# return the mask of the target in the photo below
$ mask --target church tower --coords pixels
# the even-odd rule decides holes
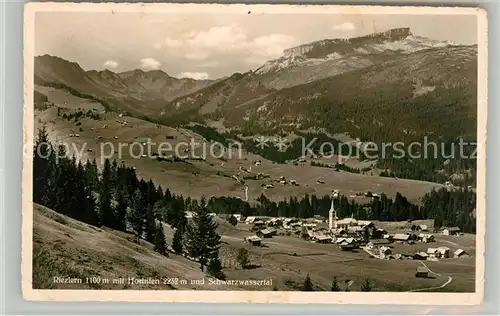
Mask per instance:
[[[329,211],[329,230],[332,231],[332,229],[337,229],[337,219],[336,212],[334,206],[334,198],[332,198],[331,201],[331,207]]]

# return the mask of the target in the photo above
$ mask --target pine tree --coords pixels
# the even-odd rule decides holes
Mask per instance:
[[[218,279],[224,280],[226,277],[222,270],[222,264],[219,258],[215,257],[210,259],[208,263],[207,270],[208,274]]]
[[[177,228],[174,233],[172,243],[172,247],[174,251],[178,254],[182,254],[183,250],[183,237],[184,231],[183,233],[183,228]]]
[[[112,188],[111,179],[111,167],[109,159],[106,159],[104,165],[102,175],[102,180],[100,188],[99,197],[99,212],[101,225],[112,228],[115,228],[116,224],[116,221],[111,203],[111,186]]]
[[[48,170],[50,162],[51,156],[53,156],[53,150],[52,146],[49,142],[47,129],[44,124],[38,131],[33,149],[33,201],[37,203],[43,203],[43,196],[46,189],[47,182],[48,178]]]
[[[196,206],[196,210],[193,217],[193,223],[188,225],[187,224],[186,237],[186,243],[185,247],[188,253],[191,257],[199,259],[200,267],[202,271],[209,261],[218,258],[218,252],[220,245],[220,237],[216,231],[217,225],[213,220],[206,207],[205,199],[202,198],[200,205]]]
[[[153,207],[149,205],[146,209],[145,220],[145,226],[146,240],[152,243],[154,242],[156,231],[156,222],[155,217],[153,211]]]
[[[362,283],[361,285],[361,289],[359,289],[363,292],[368,292],[372,291],[372,287],[373,288],[371,280],[367,278],[365,278]]]
[[[142,196],[139,189],[136,189],[132,199],[132,205],[127,215],[128,221],[130,224],[136,237],[136,240],[138,244],[144,230],[144,204],[142,200]]]
[[[337,279],[335,276],[332,282],[331,291],[341,291],[340,287],[337,281]]]
[[[305,279],[301,290],[304,291],[314,291],[312,282],[309,275],[308,273]]]
[[[128,205],[127,200],[125,196],[123,188],[121,188],[117,190],[117,201],[116,206],[114,210],[114,212],[116,220],[115,224],[115,228],[121,231],[126,231],[126,223],[127,209]]]
[[[154,251],[155,251],[163,255],[167,255],[167,248],[166,239],[163,228],[163,224],[159,223],[157,227],[156,228],[154,238]]]
[[[110,192],[106,189],[102,189],[99,195],[99,211],[100,221],[101,225],[108,227],[113,228],[116,226],[116,222],[114,216],[113,207],[112,209],[111,203]]]
[[[249,254],[248,250],[244,248],[240,248],[238,252],[237,259],[238,262],[244,270],[248,265],[249,263]]]

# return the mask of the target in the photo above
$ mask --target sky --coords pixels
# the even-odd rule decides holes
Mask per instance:
[[[410,27],[413,34],[439,40],[447,40],[459,44],[477,44],[477,24],[475,15],[389,15],[303,14],[253,14],[209,13],[142,13],[122,12],[113,14],[106,12],[37,12],[35,19],[35,55],[51,54],[77,63],[85,70],[99,70],[108,69],[117,73],[134,69],[152,70],[160,69],[175,77],[188,77],[196,79],[215,79],[239,72],[254,70],[266,62],[279,57],[284,49],[327,38],[349,38],[400,27]]]

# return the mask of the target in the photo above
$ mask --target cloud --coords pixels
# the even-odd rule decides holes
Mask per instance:
[[[173,39],[169,37],[167,37],[162,41],[154,44],[154,47],[158,49],[163,48],[161,47],[172,48],[181,47],[183,44],[181,40]]]
[[[220,66],[219,62],[215,61],[207,61],[197,65],[197,67],[208,68],[215,68]]]
[[[252,38],[248,37],[245,30],[237,25],[234,24],[225,26],[215,26],[203,31],[193,31],[183,34],[178,39],[166,38],[160,43],[154,45],[155,47],[174,48],[176,50],[169,50],[170,54],[174,51],[185,58],[192,60],[205,60],[211,57],[216,56],[227,58],[232,55],[237,57],[242,60],[252,60],[252,64],[262,63],[278,57],[282,54],[283,50],[298,45],[298,40],[290,35],[278,33]]]
[[[352,31],[356,30],[356,28],[354,24],[350,22],[347,22],[333,26],[333,29],[337,31],[342,31],[346,32],[348,31]]]
[[[113,60],[106,60],[108,61],[104,62],[103,66],[106,68],[112,69],[116,69],[119,65],[119,63]]]
[[[140,60],[140,68],[144,70],[154,70],[159,69],[159,68],[161,65],[162,64],[158,61],[152,58],[144,58]]]
[[[205,52],[190,52],[184,55],[187,59],[194,60],[204,60],[208,58],[209,56],[209,54]]]
[[[179,78],[189,78],[197,80],[205,80],[209,78],[209,77],[208,73],[204,72],[183,72],[178,75]]]

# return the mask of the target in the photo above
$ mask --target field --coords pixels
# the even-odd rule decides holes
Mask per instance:
[[[390,178],[338,171],[328,168],[310,166],[308,162],[298,166],[291,164],[277,164],[236,147],[222,155],[219,148],[199,135],[189,130],[162,126],[137,118],[100,113],[100,119],[81,118],[77,127],[76,122],[65,120],[58,116],[56,107],[52,107],[36,113],[37,121],[36,126],[46,122],[52,139],[69,144],[69,152],[79,151],[83,161],[96,157],[98,164],[102,163],[100,157],[109,157],[136,167],[138,175],[151,180],[165,188],[169,188],[172,192],[198,198],[202,196],[231,196],[244,198],[244,187],[232,177],[237,176],[240,180],[245,178],[250,203],[263,194],[275,201],[306,194],[327,195],[335,189],[344,195],[359,202],[367,202],[369,199],[355,195],[369,191],[394,197],[398,191],[412,203],[419,203],[422,196],[434,188],[440,188],[440,184],[421,181]],[[198,144],[192,153],[186,154],[188,158],[181,162],[158,161],[148,156],[148,146],[130,145],[135,142],[140,143],[149,139],[157,146],[151,145],[151,153],[156,152],[160,143],[165,156],[169,151],[165,149],[187,148],[192,139]],[[80,108],[85,111],[94,107],[85,100],[71,96],[65,99],[57,97],[67,92],[39,87],[50,92],[44,91],[56,106],[73,110]],[[282,175],[288,180],[296,180],[298,185],[282,185],[276,182]],[[258,180],[249,179],[259,173],[266,174],[270,177]],[[267,184],[274,184],[273,188],[267,189],[263,187]],[[257,167],[253,162],[259,160],[263,163]],[[205,155],[205,160],[195,159]],[[119,121],[126,121],[128,125],[123,125]],[[70,137],[71,134],[78,134],[78,137]],[[210,155],[212,148],[215,155]],[[219,159],[219,155],[225,158]]]
[[[414,277],[415,269],[423,263],[415,260],[382,260],[373,258],[361,249],[354,252],[341,251],[336,245],[312,243],[296,237],[278,236],[263,240],[263,247],[251,246],[242,239],[250,235],[248,224],[239,223],[235,228],[221,219],[217,219],[223,243],[220,252],[225,274],[229,280],[270,280],[268,285],[209,285],[208,277],[201,272],[197,263],[172,253],[167,258],[152,251],[152,245],[144,241],[139,244],[133,243],[133,235],[103,228],[88,225],[54,212],[41,206],[34,205],[34,288],[88,288],[111,289],[167,289],[232,290],[297,290],[308,273],[317,291],[329,291],[334,276],[344,291],[346,281],[353,280],[350,291],[358,291],[363,280],[370,279],[374,291],[410,291],[437,288],[442,291],[474,292],[474,255],[466,259],[445,259],[438,262],[424,262],[436,274],[426,279]],[[129,277],[164,280],[177,278],[188,280],[188,284],[165,285],[161,284],[113,284],[111,280]],[[69,284],[51,282],[54,276],[78,278],[98,277],[111,281],[106,284]],[[473,249],[474,240],[471,235],[455,237],[439,237],[435,245],[442,245],[447,241],[468,249]],[[250,262],[253,267],[249,269],[241,269],[236,259],[239,248],[246,248],[250,253]],[[393,245],[399,251],[412,251],[415,245]],[[167,243],[171,244],[172,232],[169,226],[165,225]],[[191,284],[191,280],[203,280],[206,284]],[[447,245],[453,250],[459,246]]]

